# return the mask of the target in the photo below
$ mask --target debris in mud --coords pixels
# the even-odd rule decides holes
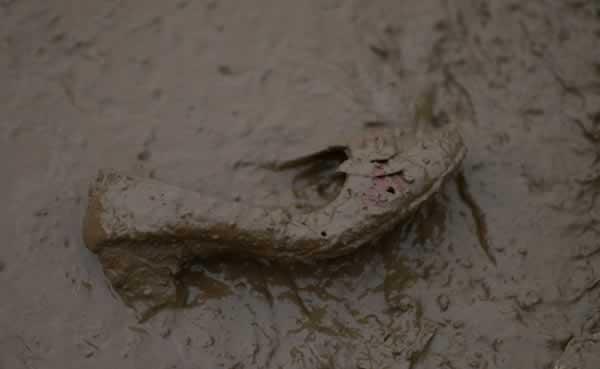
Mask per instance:
[[[587,260],[576,260],[576,261],[569,263],[566,268],[562,273],[563,277],[560,279],[559,288],[559,292],[564,300],[570,302],[574,302],[580,299],[587,292],[593,289],[600,283],[600,279],[593,265]]]
[[[40,209],[34,213],[34,216],[39,217],[44,217],[48,216],[49,212],[47,209]]]
[[[448,296],[444,294],[438,296],[437,301],[440,310],[444,312],[448,310],[450,304],[450,300]]]
[[[137,155],[137,159],[140,161],[145,161],[149,160],[151,156],[151,152],[149,150],[145,149],[144,150],[138,153]]]
[[[402,358],[407,369],[410,369],[420,358],[427,348],[429,344],[433,338],[436,332],[437,328],[433,323],[429,322],[425,322],[418,335],[416,338],[414,343],[407,348],[402,352],[398,351],[394,353],[397,358]]]
[[[390,55],[389,51],[385,49],[375,45],[370,45],[369,48],[374,54],[383,60],[387,60],[388,59]]]
[[[542,302],[541,298],[535,291],[531,290],[522,290],[517,295],[517,302],[520,308],[527,311],[532,309],[535,306]]]
[[[195,259],[221,254],[231,254],[286,261],[311,261],[344,255],[383,236],[439,189],[443,182],[459,165],[465,154],[462,138],[454,126],[437,129],[422,138],[410,137],[403,132],[378,127],[369,129],[357,142],[329,147],[326,152],[343,150],[347,158],[336,169],[346,178],[337,195],[328,204],[307,213],[295,213],[286,208],[272,209],[253,207],[237,202],[228,202],[152,180],[124,175],[113,171],[101,172],[91,189],[84,224],[84,239],[88,248],[98,254],[109,280],[125,300],[145,312],[175,302],[177,277],[184,267]],[[319,157],[319,153],[295,160],[292,164],[282,163],[280,167],[298,167]]]
[[[402,298],[405,307],[392,306],[389,320],[380,320],[374,316],[370,315],[368,320],[377,331],[383,330],[381,334],[368,334],[366,342],[356,345],[352,351],[343,353],[343,359],[336,361],[336,367],[377,368],[390,367],[408,369],[415,367],[425,356],[431,342],[438,330],[438,324],[423,317],[419,302],[409,295]]]
[[[395,296],[391,296],[387,298],[387,302],[392,308],[396,309],[401,312],[407,312],[412,310],[415,311],[420,310],[420,306],[418,302],[412,297],[407,295],[400,294]]]
[[[595,369],[600,368],[600,311],[589,318],[579,334],[571,339],[567,345],[564,352],[555,364],[554,369]]]
[[[218,67],[218,71],[221,75],[228,76],[229,76],[233,74],[232,68],[226,65],[221,65]]]

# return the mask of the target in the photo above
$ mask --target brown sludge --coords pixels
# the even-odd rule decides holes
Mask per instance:
[[[597,329],[581,329],[600,305],[600,2],[593,0],[301,0],[87,0],[0,0],[0,264],[0,368],[5,369],[203,369],[384,369],[565,369],[598,369]],[[346,157],[343,151],[318,152],[343,136],[383,122],[396,128],[410,129],[416,119],[421,122],[454,123],[459,127],[468,152],[460,167],[463,177],[450,178],[440,191],[382,239],[345,256],[312,264],[264,262],[251,258],[216,257],[174,270],[168,255],[153,255],[152,274],[134,273],[122,280],[121,290],[141,291],[135,282],[156,284],[138,304],[141,310],[172,294],[162,275],[177,274],[177,309],[166,308],[142,323],[109,282],[98,255],[88,250],[81,236],[89,186],[101,168],[155,180],[215,198],[303,214],[318,211],[337,198],[345,176],[337,169]],[[135,269],[138,254],[103,244],[99,254],[115,267]],[[136,245],[141,255],[165,248]],[[92,240],[106,237],[99,226]]]
[[[310,262],[346,255],[364,245],[377,241],[437,192],[444,181],[460,164],[466,152],[462,138],[456,127],[449,125],[416,134],[384,127],[367,127],[361,135],[347,144],[332,145],[321,152],[277,165],[282,168],[300,166],[319,160],[320,154],[341,151],[346,157],[337,170],[344,175],[344,183],[330,203],[308,212],[299,212],[284,208],[262,208],[220,199],[148,179],[126,175],[112,171],[102,171],[91,188],[83,227],[84,239],[88,248],[98,254],[107,276],[121,296],[143,316],[164,305],[175,304],[177,297],[177,275],[194,261],[221,255],[251,256],[269,260]]]

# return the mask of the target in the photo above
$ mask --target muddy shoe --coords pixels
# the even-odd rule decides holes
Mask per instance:
[[[379,238],[394,227],[439,189],[445,178],[457,168],[466,153],[462,138],[455,128],[447,126],[417,137],[389,128],[371,127],[354,142],[329,147],[322,151],[276,165],[281,169],[317,161],[327,153],[343,159],[336,171],[340,186],[331,201],[308,212],[295,212],[285,208],[271,209],[250,206],[236,202],[231,203],[152,180],[130,176],[110,171],[101,172],[90,191],[88,207],[84,223],[84,239],[87,247],[98,255],[112,284],[125,300],[139,311],[147,311],[162,305],[175,303],[176,294],[176,277],[182,267],[192,260],[219,254],[231,254],[286,261],[311,261],[344,255]]]

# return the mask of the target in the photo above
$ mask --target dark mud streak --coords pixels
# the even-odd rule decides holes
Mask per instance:
[[[423,95],[419,97],[415,107],[415,121],[417,125],[417,129],[423,124],[427,124],[435,121],[435,116],[434,109],[436,105],[436,91],[435,86],[431,86],[431,87],[427,89]]]
[[[588,296],[594,291],[600,287],[600,279],[598,279],[585,288],[582,289],[581,292],[571,299],[570,303],[579,303],[584,297]]]
[[[470,111],[472,123],[477,126],[479,125],[479,121],[476,108],[470,93],[468,89],[456,78],[455,74],[451,71],[449,67],[445,67],[443,71],[445,80],[444,82],[447,87],[455,87],[459,92],[461,96],[465,99]]]
[[[600,163],[600,118],[600,113],[596,113],[592,118],[595,124],[599,129],[587,128],[581,120],[577,119],[572,119],[573,122],[578,126],[581,131],[583,138],[587,140],[592,146],[592,151],[594,154],[594,158],[592,164],[594,166]],[[599,121],[596,124],[596,118]],[[598,116],[598,118],[594,117]]]
[[[585,108],[586,102],[586,97],[577,86],[569,82],[558,72],[554,62],[548,54],[544,51],[540,54],[534,51],[535,47],[535,43],[525,23],[518,22],[525,39],[529,45],[530,54],[541,59],[541,66],[547,69],[547,70],[552,76],[554,80],[560,87],[564,95],[571,95],[579,99],[582,105],[582,108]]]
[[[300,294],[300,289],[297,284],[293,273],[288,270],[282,270],[282,275],[290,287],[290,291],[292,295],[292,298],[297,305],[307,318],[311,317],[313,312],[306,306],[303,299]]]
[[[281,171],[293,169],[323,161],[331,161],[342,162],[348,159],[347,147],[343,146],[332,146],[318,152],[299,157],[294,159],[286,160],[282,162],[277,161],[275,162],[260,163],[257,167],[275,171]]]
[[[600,174],[594,175],[589,178],[582,179],[576,180],[581,187],[575,196],[577,200],[581,201],[588,197],[588,203],[587,210],[592,211],[595,207],[598,201],[600,194]],[[594,229],[593,225],[591,228]]]
[[[476,226],[476,232],[479,243],[482,249],[492,264],[497,265],[496,257],[491,253],[491,246],[489,242],[487,223],[486,224],[485,216],[480,207],[472,195],[465,177],[462,170],[457,173],[456,180],[460,198],[470,210],[472,216]]]

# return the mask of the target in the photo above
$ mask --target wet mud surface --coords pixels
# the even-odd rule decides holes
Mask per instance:
[[[304,1],[61,1],[0,1],[0,154],[2,210],[0,261],[0,368],[394,368],[578,368],[594,368],[600,291],[600,26],[597,1]],[[401,127],[417,126],[419,121],[454,122],[461,127],[468,151],[461,173],[413,217],[371,249],[313,266],[268,264],[239,259],[200,260],[180,275],[179,308],[162,311],[142,323],[112,290],[95,255],[87,250],[80,235],[88,188],[99,168],[111,168],[224,198],[269,206],[294,203],[301,196],[318,208],[312,197],[318,184],[294,184],[259,164],[301,156],[342,136],[353,134],[368,122],[383,122]]]

